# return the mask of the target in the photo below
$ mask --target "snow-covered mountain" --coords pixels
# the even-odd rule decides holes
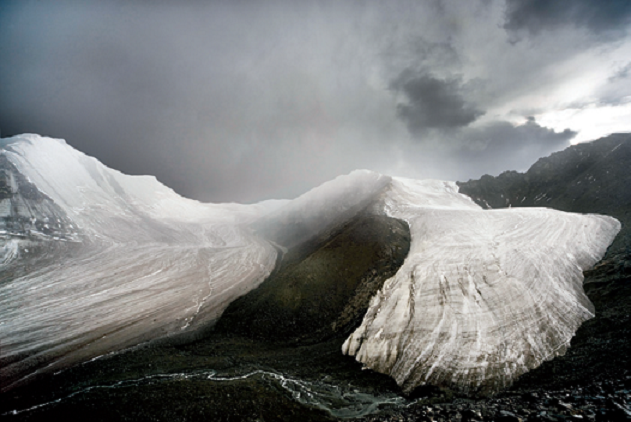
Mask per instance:
[[[181,197],[152,177],[124,175],[73,149],[63,141],[28,134],[1,140],[0,167],[0,251],[4,252],[0,276],[0,360],[3,390],[29,380],[33,375],[58,369],[149,340],[182,333],[190,333],[215,322],[231,302],[262,284],[283,254],[317,238],[321,240],[361,213],[383,214],[408,222],[412,238],[410,252],[402,266],[372,299],[362,323],[346,341],[344,350],[372,369],[391,375],[407,391],[424,384],[446,385],[468,392],[491,392],[510,384],[517,376],[564,351],[579,325],[593,315],[593,309],[582,289],[582,272],[601,258],[621,226],[608,216],[572,214],[545,209],[482,210],[452,182],[405,180],[360,170],[333,180],[291,201],[268,201],[254,205],[204,204]]]

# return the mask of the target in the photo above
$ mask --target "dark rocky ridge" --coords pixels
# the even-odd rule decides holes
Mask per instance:
[[[370,300],[382,286],[384,281],[394,275],[407,255],[410,244],[410,233],[406,223],[389,217],[363,212],[336,230],[333,234],[308,243],[318,245],[310,248],[296,247],[285,254],[279,268],[259,287],[233,302],[226,310],[216,326],[216,330],[223,333],[232,333],[260,339],[309,339],[313,341],[334,336],[346,336],[359,325],[367,309]]]
[[[530,207],[546,207],[569,212],[606,214],[614,217],[622,223],[622,229],[610,247],[605,259],[621,253],[628,255],[631,251],[631,165],[631,134],[614,134],[592,142],[578,144],[539,160],[525,173],[510,171],[505,172],[496,177],[486,175],[477,180],[458,182],[460,192],[469,196],[477,203],[485,208]]]

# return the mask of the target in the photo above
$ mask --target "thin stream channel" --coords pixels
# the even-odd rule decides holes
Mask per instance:
[[[309,381],[292,378],[279,373],[263,370],[255,370],[244,374],[232,376],[221,375],[213,370],[205,371],[190,373],[156,374],[132,380],[124,380],[109,384],[94,385],[53,400],[35,405],[24,409],[18,409],[3,413],[2,416],[9,416],[22,414],[58,404],[79,395],[87,394],[94,390],[103,389],[113,389],[143,386],[180,380],[207,380],[213,382],[226,382],[237,381],[255,377],[274,382],[290,393],[293,399],[305,405],[324,410],[338,418],[353,418],[365,416],[376,412],[386,406],[409,406],[415,402],[406,399],[393,393],[376,396],[362,391],[351,385],[336,385],[321,381]]]

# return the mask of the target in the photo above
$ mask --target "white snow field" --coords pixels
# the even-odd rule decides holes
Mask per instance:
[[[292,201],[268,201],[251,205],[202,203],[181,197],[150,176],[127,176],[70,147],[64,141],[28,134],[0,140],[0,353],[1,389],[7,390],[45,372],[51,372],[147,341],[182,333],[187,334],[213,323],[233,300],[258,286],[273,271],[278,251],[297,245],[313,236],[323,236],[336,225],[365,208],[407,221],[412,235],[411,251],[402,267],[375,296],[361,326],[346,341],[342,350],[377,371],[391,375],[407,391],[424,384],[450,385],[466,392],[493,391],[510,384],[516,376],[564,351],[579,325],[593,315],[593,308],[582,288],[582,272],[600,259],[620,228],[618,221],[606,216],[572,214],[540,208],[483,210],[459,192],[452,182],[405,180],[362,170],[334,179]]]
[[[391,375],[406,392],[425,384],[447,386],[465,393],[482,394],[495,392],[511,384],[517,376],[564,352],[581,323],[594,316],[593,306],[583,291],[583,272],[598,262],[620,229],[620,223],[612,217],[597,215],[580,215],[540,208],[483,210],[466,196],[458,194],[456,183],[437,181],[418,181],[395,178],[384,200],[386,214],[408,221],[412,239],[409,255],[395,276],[385,282],[383,288],[373,299],[361,325],[345,342],[342,350],[375,371]]]
[[[193,329],[215,320],[232,300],[258,286],[269,274],[275,265],[276,251],[274,247],[253,234],[245,226],[257,217],[283,205],[286,201],[273,201],[252,205],[226,204],[204,204],[181,197],[152,177],[124,175],[79,152],[60,140],[31,135],[3,139],[3,153],[28,180],[63,209],[72,222],[78,244],[54,245],[66,239],[48,238],[41,232],[35,241],[20,233],[21,237],[5,235],[2,243],[13,246],[0,271],[0,363],[4,389],[42,371],[50,371],[152,339]],[[46,259],[39,259],[34,250]]]

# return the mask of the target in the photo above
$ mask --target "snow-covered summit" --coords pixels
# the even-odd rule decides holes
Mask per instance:
[[[3,139],[0,145],[2,152],[26,178],[64,210],[81,229],[118,239],[117,235],[125,237],[125,233],[116,232],[117,222],[125,221],[129,224],[136,224],[140,228],[146,225],[146,219],[163,222],[204,224],[211,223],[246,224],[282,205],[286,201],[269,201],[253,205],[229,204],[208,204],[182,197],[160,182],[153,176],[130,176],[105,166],[97,160],[69,146],[64,140],[44,137],[34,134],[26,134]]]

